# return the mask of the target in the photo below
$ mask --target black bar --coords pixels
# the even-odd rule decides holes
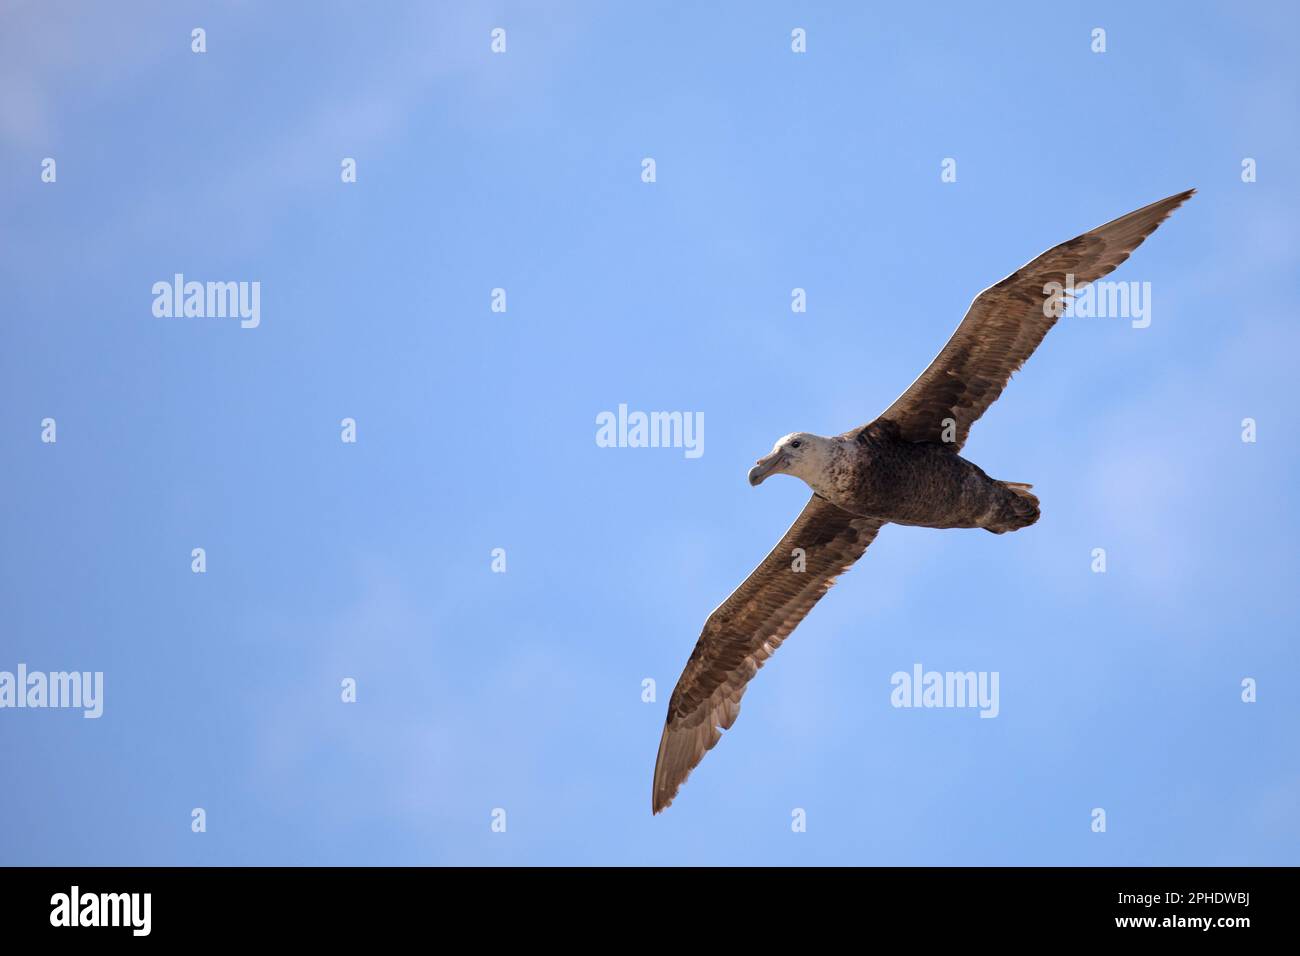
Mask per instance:
[[[415,933],[449,941],[456,931],[586,934],[601,926],[652,939],[691,933],[690,926],[709,927],[701,943],[728,926],[740,937],[758,936],[773,922],[804,924],[823,930],[847,927],[859,938],[910,927],[929,939],[951,936],[983,941],[1104,936],[1183,940],[1198,935],[1231,943],[1259,930],[1276,934],[1287,926],[1281,903],[1297,874],[1290,868],[873,868],[770,869],[138,868],[11,868],[0,871],[0,922],[8,941],[35,936],[51,942],[74,935],[78,943],[137,938],[206,943],[286,939],[329,942],[398,938]],[[71,926],[75,886],[77,922],[118,920],[119,926]]]

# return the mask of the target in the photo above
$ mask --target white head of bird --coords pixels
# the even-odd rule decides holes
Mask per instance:
[[[749,472],[748,479],[751,485],[756,486],[772,474],[783,473],[800,478],[816,491],[820,489],[831,469],[832,462],[840,450],[835,439],[804,432],[795,432],[787,435],[777,441],[771,453],[759,459]]]

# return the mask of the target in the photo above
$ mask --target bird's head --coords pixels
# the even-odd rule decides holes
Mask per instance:
[[[808,433],[799,432],[787,435],[777,441],[771,453],[759,459],[749,472],[748,479],[752,486],[757,486],[772,474],[783,473],[798,477],[811,485],[824,474],[831,464],[834,448],[833,440],[825,437]]]

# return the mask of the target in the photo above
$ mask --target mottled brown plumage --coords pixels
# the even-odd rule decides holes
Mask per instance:
[[[1015,371],[1021,367],[1055,323],[1059,308],[1044,308],[1045,304],[1062,306],[1061,296],[1049,297],[1045,290],[1052,282],[1064,287],[1068,276],[1073,275],[1076,289],[1107,275],[1127,259],[1151,232],[1196,191],[1190,189],[1135,211],[1048,250],[1006,278],[980,293],[947,344],[911,386],[879,417],[898,423],[902,437],[910,441],[942,441],[945,417],[956,419],[955,451],[963,447],[971,425],[997,399]]]
[[[941,528],[983,528],[997,534],[1032,525],[1039,517],[1038,501],[1025,484],[996,480],[958,454],[973,424],[995,400],[1051,328],[1065,303],[1058,287],[1079,288],[1112,272],[1167,216],[1195,192],[1189,190],[1142,208],[1053,248],[977,296],[950,340],[918,379],[875,421],[834,438],[798,433],[784,437],[749,473],[752,485],[779,471],[801,477],[813,490],[813,497],[774,549],[736,591],[710,615],[670,699],[654,775],[651,809],[656,813],[668,806],[690,772],[735,720],[746,684],[841,574],[859,558],[885,523]]]

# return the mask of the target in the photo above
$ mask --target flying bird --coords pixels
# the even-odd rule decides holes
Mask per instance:
[[[978,295],[944,348],[907,390],[874,421],[832,438],[799,431],[785,436],[748,473],[754,487],[778,472],[802,479],[812,490],[812,497],[778,544],[738,588],[710,614],[670,699],[653,778],[652,809],[655,814],[669,806],[686,778],[735,720],[748,682],[846,569],[857,562],[885,523],[935,528],[982,528],[998,535],[1030,526],[1039,518],[1039,502],[1029,484],[996,480],[959,454],[973,423],[985,413],[1056,322],[1072,292],[1114,271],[1194,190],[1188,190],[1142,208],[1052,248]],[[792,558],[802,548],[803,568]]]

